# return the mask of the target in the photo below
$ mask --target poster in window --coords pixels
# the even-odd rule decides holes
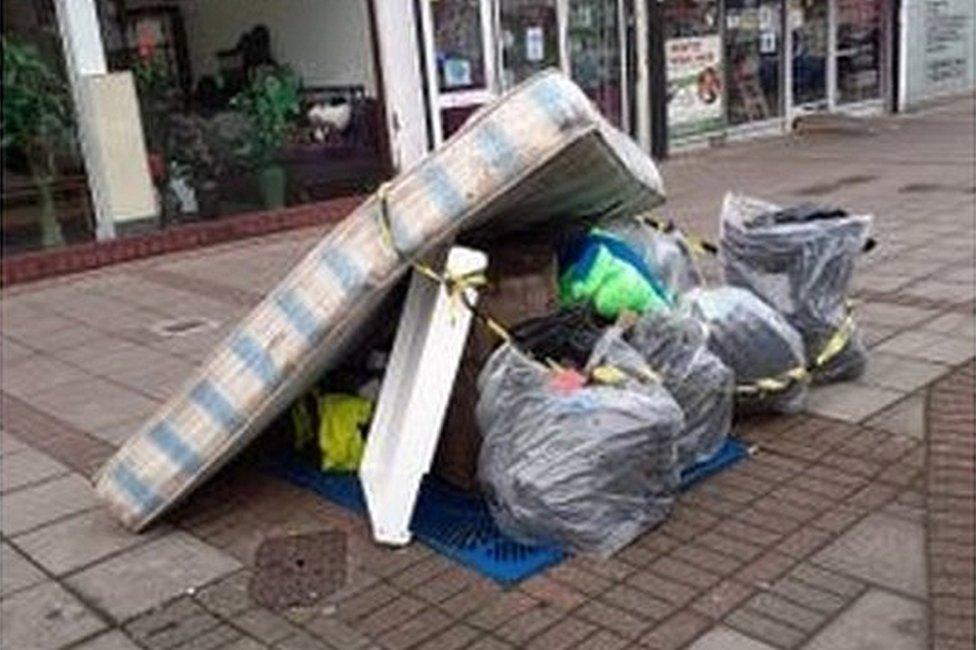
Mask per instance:
[[[705,132],[722,126],[724,122],[724,101],[722,47],[721,36],[711,35],[669,39],[666,44],[666,66],[668,83],[667,98],[667,108],[669,131],[672,137],[678,138]]]
[[[526,60],[532,62],[537,62],[542,61],[545,57],[544,32],[542,26],[531,26],[526,29],[525,34],[525,42]]]

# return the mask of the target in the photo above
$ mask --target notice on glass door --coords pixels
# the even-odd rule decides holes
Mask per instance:
[[[674,137],[688,136],[718,128],[724,123],[724,101],[722,48],[721,37],[715,35],[669,39],[666,44],[667,102],[669,133]]]
[[[545,56],[544,33],[543,27],[539,26],[533,26],[527,28],[525,32],[525,45],[526,59],[531,62],[538,62],[544,60]]]

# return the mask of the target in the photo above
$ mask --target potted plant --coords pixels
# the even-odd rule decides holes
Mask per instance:
[[[23,153],[40,197],[42,242],[45,247],[63,245],[64,237],[55,211],[54,186],[59,173],[57,156],[74,146],[74,124],[72,103],[67,90],[67,82],[51,69],[33,48],[14,43],[3,38],[1,42],[3,53],[2,94],[2,113],[0,117],[0,145],[6,151],[13,147]]]
[[[170,153],[170,163],[173,176],[185,178],[193,190],[198,208],[198,213],[201,217],[210,218],[219,214],[219,190],[218,181],[225,171],[225,160],[221,154],[220,131],[200,116],[189,114],[177,114],[170,117],[167,129],[168,140],[166,148]]]
[[[232,98],[231,105],[247,119],[248,125],[239,145],[239,154],[256,173],[265,207],[271,209],[284,207],[286,180],[285,171],[276,161],[276,155],[284,144],[299,114],[298,80],[291,71],[283,67],[265,67],[257,70],[248,86]]]

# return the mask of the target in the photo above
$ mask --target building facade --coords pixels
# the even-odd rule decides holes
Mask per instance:
[[[4,194],[4,248],[9,251],[95,238],[110,239],[126,232],[277,209],[366,193],[450,136],[473,111],[541,69],[557,67],[575,80],[607,118],[655,155],[737,138],[788,132],[799,117],[818,112],[868,114],[905,107],[973,86],[973,2],[965,0],[3,0],[4,36],[7,41],[27,44],[68,85],[76,119],[54,186],[40,191],[36,170],[21,150],[4,149],[5,177],[16,179],[17,192]],[[41,221],[52,200],[59,215],[60,237],[31,221]]]

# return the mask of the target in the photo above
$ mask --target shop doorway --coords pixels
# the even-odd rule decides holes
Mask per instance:
[[[888,47],[892,33],[886,17],[887,0],[664,0],[662,10],[663,55],[666,81],[655,100],[665,103],[668,149],[681,148],[705,141],[789,130],[795,118],[813,112],[867,113],[882,110]]]
[[[559,68],[576,81],[609,120],[624,130],[629,130],[631,122],[629,76],[627,51],[626,11],[625,0],[421,0],[422,41],[426,68],[430,120],[435,144],[439,144],[457,130],[476,109],[539,71],[549,68]]]

